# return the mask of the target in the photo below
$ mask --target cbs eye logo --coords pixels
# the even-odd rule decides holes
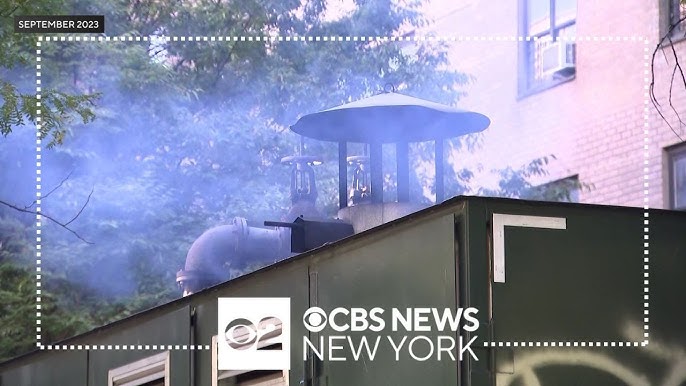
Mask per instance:
[[[326,327],[327,323],[327,315],[325,311],[321,308],[317,307],[310,307],[305,313],[303,317],[303,322],[306,328],[307,329],[312,332],[320,332]]]
[[[274,340],[282,335],[282,329],[277,327],[282,326],[282,321],[275,317],[263,317],[257,324],[245,318],[238,318],[231,321],[226,327],[224,334],[226,342],[230,348],[237,350],[261,350],[266,349],[265,344],[267,340]]]

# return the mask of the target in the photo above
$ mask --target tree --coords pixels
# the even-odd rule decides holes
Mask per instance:
[[[22,0],[0,6],[0,70],[0,130],[0,134],[5,137],[16,128],[23,127],[28,124],[32,127],[39,127],[39,139],[51,138],[47,143],[48,149],[62,143],[70,124],[78,117],[84,124],[94,120],[93,104],[98,97],[96,93],[76,94],[50,88],[42,88],[40,102],[35,92],[37,86],[33,75],[35,71],[25,71],[36,63],[37,36],[17,34],[13,30],[13,19],[14,15],[59,13],[64,10],[61,6],[52,2]],[[37,214],[33,205],[20,205],[7,199],[3,194],[0,198],[0,204],[25,213]],[[74,233],[64,222],[44,213],[45,218]],[[39,101],[42,108],[37,108]]]
[[[0,8],[0,47],[0,96],[2,103],[0,110],[0,134],[6,136],[16,127],[24,126],[27,122],[36,126],[38,116],[36,110],[38,100],[33,92],[35,84],[22,68],[34,64],[37,37],[33,35],[23,35],[14,33],[13,28],[14,24],[13,19],[14,15],[59,14],[65,10],[56,2],[24,0],[6,4]],[[62,143],[68,126],[77,115],[84,124],[90,122],[95,117],[92,106],[98,94],[72,94],[52,89],[42,90],[41,126],[40,130],[41,138],[51,137],[48,147]]]
[[[32,237],[33,233],[30,224],[12,217],[12,210],[0,208],[0,300],[0,361],[7,359],[35,348],[36,326],[36,279],[33,273],[35,264]],[[43,332],[47,341],[61,340],[85,330],[94,324],[87,312],[73,312],[66,308],[60,306],[60,298],[67,294],[87,294],[87,292],[74,287],[70,282],[61,281],[57,278],[49,278],[55,282],[54,288],[62,287],[57,291],[43,289],[41,294],[42,320],[44,326],[51,326]]]

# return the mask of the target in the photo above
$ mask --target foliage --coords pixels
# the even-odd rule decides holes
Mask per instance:
[[[573,202],[572,192],[591,191],[595,186],[580,181],[576,178],[569,178],[552,182],[544,185],[533,185],[531,181],[535,177],[549,176],[546,167],[551,161],[556,159],[555,155],[551,155],[532,160],[531,162],[516,169],[509,167],[503,170],[498,171],[500,178],[498,185],[498,189],[487,189],[483,188],[479,189],[479,195],[526,199],[544,201]]]
[[[36,278],[27,267],[31,261],[35,265],[30,235],[33,233],[30,227],[0,211],[0,300],[0,360],[7,359],[34,348],[36,343]],[[59,295],[51,291],[42,290],[40,297],[43,326],[51,326],[43,331],[44,339],[51,341],[61,340],[93,326],[86,311],[76,312],[59,307],[56,299],[66,293],[82,293],[67,282],[65,291],[60,291]]]
[[[51,135],[48,147],[63,143],[67,127],[77,116],[84,124],[94,120],[93,104],[98,98],[98,93],[84,94],[72,94],[52,89],[41,90],[41,101],[42,105],[40,119],[37,110],[38,99],[35,94],[21,89],[33,90],[35,83],[30,81],[25,72],[12,70],[17,66],[27,67],[35,62],[36,42],[37,36],[13,33],[13,17],[17,15],[61,13],[55,2],[23,0],[7,4],[0,10],[0,99],[3,103],[0,107],[0,134],[7,136],[15,127],[24,126],[27,122],[33,125],[41,123],[41,139]],[[27,74],[33,74],[32,70]]]

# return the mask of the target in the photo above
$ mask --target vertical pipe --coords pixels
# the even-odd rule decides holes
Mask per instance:
[[[338,142],[339,164],[339,208],[342,209],[347,207],[347,159],[347,142]]]
[[[196,323],[197,325],[196,308],[192,307],[190,314],[190,342],[191,347],[194,347],[196,343]],[[196,379],[196,357],[198,350],[189,350],[190,358],[190,377],[191,385],[194,386],[197,384]]]
[[[435,180],[436,200],[436,204],[441,203],[444,199],[445,194],[444,189],[444,145],[442,139],[435,139]]]
[[[396,144],[396,152],[397,174],[397,202],[409,202],[409,157],[408,142],[400,142]]]
[[[372,203],[383,203],[383,184],[382,161],[382,143],[372,143],[370,146],[370,157],[371,193]]]

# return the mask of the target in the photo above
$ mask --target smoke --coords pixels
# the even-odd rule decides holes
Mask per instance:
[[[2,168],[2,172],[0,176],[0,199],[18,206],[23,207],[31,204],[34,199],[36,187],[36,159],[35,154],[26,150],[34,148],[35,144],[35,134],[29,127],[16,130],[8,136],[0,140],[2,145],[0,152],[0,168]]]
[[[100,53],[95,55],[77,54],[80,64],[68,75],[48,57],[43,60],[46,74],[56,68],[51,77],[46,75],[45,88],[96,90],[103,94],[97,105],[98,120],[90,124],[72,126],[63,146],[43,151],[43,192],[62,184],[53,194],[43,200],[42,210],[65,223],[77,215],[70,227],[93,245],[85,244],[51,222],[43,223],[43,264],[46,270],[108,298],[117,298],[174,288],[174,273],[182,266],[190,243],[207,228],[226,221],[233,216],[243,216],[255,220],[277,218],[287,207],[288,171],[278,166],[278,158],[288,145],[260,116],[253,116],[239,95],[227,100],[208,101],[177,94],[178,89],[192,89],[191,85],[165,84],[165,80],[155,81],[145,78],[146,88],[134,82],[142,75],[163,76],[166,70],[159,68],[159,74],[135,67],[147,54],[143,45],[132,48],[95,43],[65,44],[64,51]],[[17,169],[16,175],[30,176],[34,174]],[[29,188],[23,195],[32,197]]]

